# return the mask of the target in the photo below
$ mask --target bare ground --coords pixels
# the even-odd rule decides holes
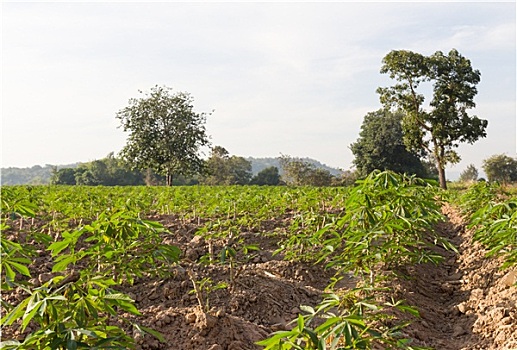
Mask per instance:
[[[283,261],[280,255],[273,256],[272,252],[277,248],[277,242],[266,233],[280,226],[282,222],[272,222],[259,232],[242,232],[248,243],[258,244],[261,249],[253,259],[241,265],[233,282],[229,287],[207,293],[201,302],[205,307],[208,299],[208,312],[202,311],[191,281],[209,277],[213,282],[229,281],[229,270],[227,266],[213,265],[201,265],[194,263],[210,249],[204,240],[195,235],[199,223],[170,216],[156,216],[151,218],[161,222],[175,234],[164,236],[164,242],[179,246],[186,254],[181,264],[171,267],[172,276],[165,280],[141,279],[131,286],[125,286],[123,291],[131,296],[142,314],[137,320],[143,325],[154,328],[164,335],[167,343],[161,343],[149,336],[134,335],[139,349],[208,349],[212,350],[235,349],[260,349],[255,343],[275,331],[288,328],[288,322],[297,317],[301,305],[315,305],[321,300],[322,294],[333,273],[313,264]],[[483,248],[471,242],[471,232],[465,229],[464,221],[453,208],[444,207],[448,220],[435,228],[459,248],[459,254],[438,248],[437,251],[445,256],[444,262],[436,266],[431,264],[414,265],[401,270],[406,276],[393,283],[393,293],[396,298],[405,300],[420,311],[421,318],[415,319],[405,331],[405,335],[415,340],[415,344],[445,350],[475,349],[498,350],[517,349],[517,336],[516,271],[499,271],[500,262],[496,259],[486,259]],[[52,263],[47,252],[40,249],[40,255],[30,267],[35,281],[43,281],[51,276]],[[21,337],[15,329],[5,328],[2,337]],[[18,293],[2,291],[2,298],[12,301],[19,297]],[[25,235],[10,231],[8,238],[24,241]]]

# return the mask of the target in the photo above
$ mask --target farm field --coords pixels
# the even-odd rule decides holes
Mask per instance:
[[[115,348],[162,349],[389,349],[517,349],[516,263],[517,197],[496,186],[479,184],[463,191],[443,191],[418,179],[386,172],[373,174],[353,187],[252,187],[104,187],[30,186],[2,187],[2,348]]]

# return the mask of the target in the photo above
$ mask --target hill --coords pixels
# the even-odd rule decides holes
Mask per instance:
[[[49,184],[52,175],[52,171],[55,166],[48,164],[44,166],[36,165],[32,167],[22,168],[15,167],[1,168],[0,185],[18,185],[33,184],[31,185]],[[56,169],[69,168],[75,168],[81,163],[73,163],[75,164],[62,165],[58,165]]]
[[[282,175],[282,167],[281,169],[279,158],[267,157],[259,158],[249,157],[245,158],[252,163],[252,171],[254,175],[266,168],[273,166],[277,167]],[[335,176],[341,174],[343,171],[340,169],[330,167],[314,159],[305,157],[306,158],[298,158],[301,160],[307,162],[311,164],[316,168],[320,168],[328,171]]]

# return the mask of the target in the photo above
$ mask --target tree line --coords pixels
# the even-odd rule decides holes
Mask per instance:
[[[267,166],[253,176],[252,169],[252,162],[240,156],[232,155],[222,146],[215,146],[211,151],[210,157],[202,162],[199,173],[192,175],[173,174],[172,185],[262,185],[276,186],[280,185],[301,186],[332,186],[352,184],[356,179],[355,174],[350,171],[343,172],[338,175],[333,175],[329,170],[317,167],[312,160],[283,155],[277,159],[280,166]],[[113,152],[103,159],[81,164],[74,168],[52,169],[51,184],[60,185],[116,186],[133,185],[167,185],[166,177],[156,173],[150,169],[142,170],[131,170],[130,166],[120,157],[116,157]]]
[[[368,113],[364,118],[358,140],[350,145],[354,158],[355,169],[338,178],[301,160],[287,156],[280,157],[283,176],[276,167],[265,169],[255,176],[251,175],[251,163],[242,157],[232,156],[221,146],[212,147],[209,160],[201,159],[200,149],[211,145],[205,127],[206,119],[211,113],[195,112],[193,97],[187,92],[174,92],[168,87],[155,86],[138,98],[130,99],[128,105],[117,112],[116,118],[120,120],[120,127],[129,135],[118,159],[110,155],[106,160],[92,162],[73,170],[60,170],[55,173],[53,183],[100,184],[175,184],[242,185],[246,184],[271,185],[286,184],[323,186],[346,183],[356,178],[363,178],[373,170],[391,170],[427,178],[436,178],[443,189],[447,187],[445,165],[458,163],[461,158],[455,149],[462,143],[472,143],[486,136],[487,121],[469,113],[476,105],[474,101],[481,75],[479,71],[473,68],[470,61],[453,48],[446,54],[440,51],[428,56],[406,50],[393,50],[383,58],[380,74],[388,74],[395,83],[391,86],[377,88],[382,107],[376,111]],[[489,180],[517,181],[515,163],[501,155],[486,160],[484,167]],[[469,166],[462,178],[473,177],[475,169]]]

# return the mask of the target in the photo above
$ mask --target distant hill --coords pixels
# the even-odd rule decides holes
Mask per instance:
[[[49,184],[52,174],[53,165],[47,165],[44,166],[36,165],[32,167],[22,168],[13,167],[5,168],[1,168],[0,185],[18,185],[31,184],[35,185],[42,184]],[[252,172],[254,176],[263,169],[273,166],[277,167],[282,175],[282,170],[278,158],[269,157],[259,158],[248,157],[246,159],[252,163]],[[343,172],[339,169],[333,168],[323,164],[316,160],[309,158],[299,158],[302,160],[311,163],[317,168],[321,168],[328,171],[333,175],[338,175]],[[80,163],[73,163],[75,164],[63,165],[58,165],[57,169],[68,168],[76,168]]]
[[[48,164],[44,166],[36,165],[32,167],[24,168],[11,167],[7,168],[1,168],[0,185],[18,185],[31,184],[35,185],[44,184],[49,184],[52,174],[53,165]],[[56,166],[58,169],[67,168],[75,168],[81,163],[75,163],[73,164]]]
[[[262,170],[269,167],[274,166],[278,168],[282,175],[282,167],[281,169],[279,158],[275,158],[269,157],[259,158],[249,157],[245,158],[252,163],[252,171],[254,175],[255,175]],[[330,167],[314,159],[309,158],[296,158],[302,160],[311,164],[316,168],[320,168],[329,171],[333,175],[340,175],[343,171],[339,169]]]

